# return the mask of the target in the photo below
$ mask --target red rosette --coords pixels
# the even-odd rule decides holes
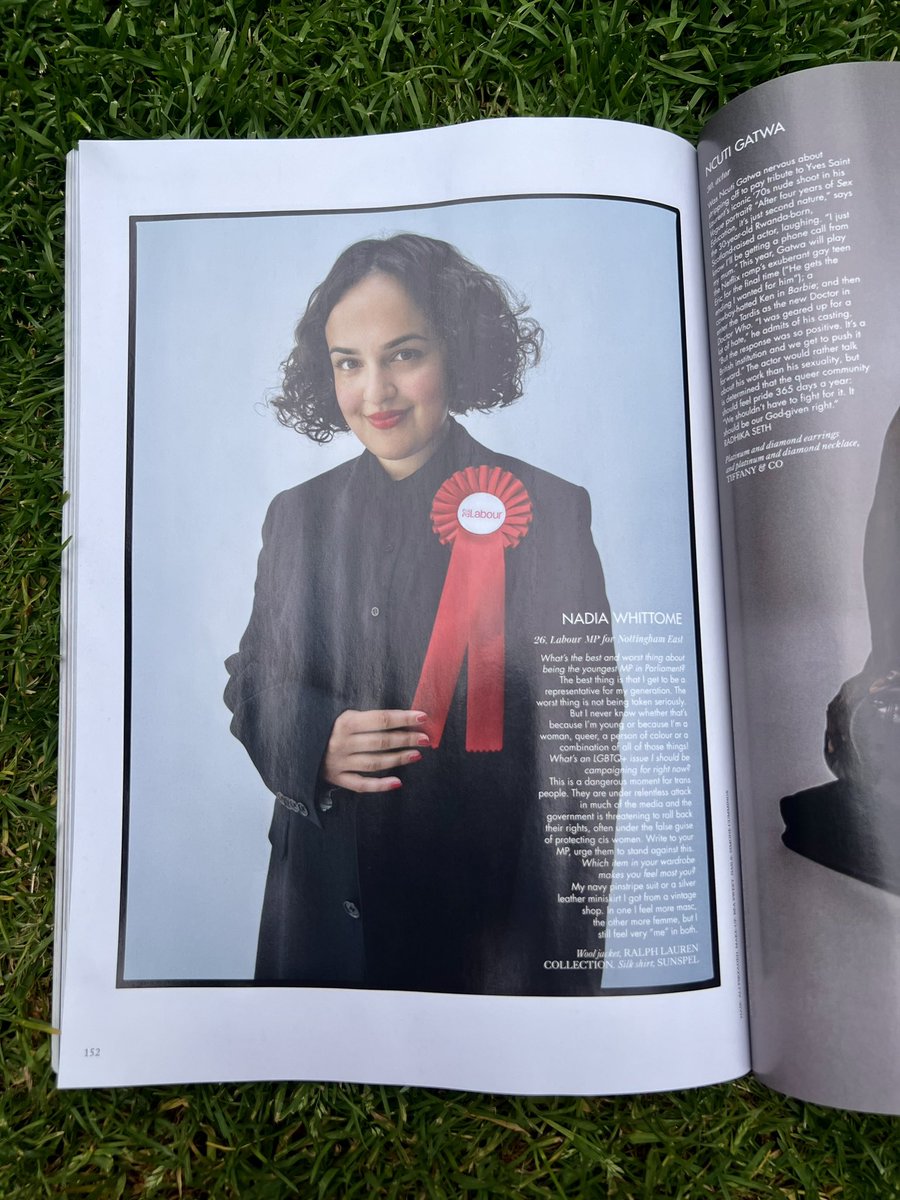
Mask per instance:
[[[442,543],[452,543],[459,534],[482,538],[486,535],[470,534],[460,525],[458,513],[463,500],[474,494],[486,494],[494,497],[505,507],[505,520],[498,532],[505,548],[513,546],[526,534],[533,515],[530,498],[523,484],[509,472],[499,467],[467,467],[455,473],[439,489],[434,498],[431,513],[433,528]]]
[[[505,649],[505,551],[516,546],[526,534],[533,516],[530,498],[521,481],[501,467],[478,466],[461,469],[443,483],[434,497],[431,514],[433,528],[442,543],[453,548],[432,632],[412,707],[426,712],[428,719],[424,726],[434,748],[439,745],[464,659],[468,656],[466,750],[471,751],[501,751],[503,743]]]

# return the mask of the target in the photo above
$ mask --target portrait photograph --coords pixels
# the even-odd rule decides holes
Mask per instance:
[[[130,449],[128,481],[125,825],[118,984],[314,986],[495,995],[570,996],[708,986],[717,974],[690,491],[679,213],[662,205],[603,197],[527,196],[388,210],[156,216],[132,219]],[[635,688],[646,690],[648,662],[667,680],[665,654],[687,687],[678,700],[680,851],[691,915],[654,962],[642,957],[635,882],[648,860],[630,836],[649,802]]]

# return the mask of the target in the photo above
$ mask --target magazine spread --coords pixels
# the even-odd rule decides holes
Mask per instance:
[[[898,453],[895,185],[900,169],[900,70],[892,63],[806,70],[743,95],[711,120],[697,149],[661,131],[597,120],[521,120],[333,142],[85,143],[70,158],[67,215],[67,558],[65,563],[55,1059],[61,1087],[235,1079],[334,1079],[538,1093],[607,1093],[677,1088],[735,1077],[751,1067],[773,1087],[822,1104],[900,1112],[896,1009],[900,860]]]
[[[83,144],[70,161],[67,436],[68,550],[65,589],[56,1062],[61,1086],[284,1078],[390,1082],[524,1092],[616,1092],[673,1088],[733,1077],[749,1069],[716,481],[695,150],[664,132],[606,122],[518,120],[375,138],[312,142]]]
[[[895,64],[860,64],[807,72],[769,83],[736,100],[712,121],[699,147],[717,418],[717,441],[745,902],[754,1070],[768,1083],[804,1098],[850,1108],[900,1112],[900,1063],[896,998],[900,981],[900,812],[897,801],[900,772],[898,473],[900,441],[896,315],[900,308],[900,259],[895,192],[900,170],[900,72]]]

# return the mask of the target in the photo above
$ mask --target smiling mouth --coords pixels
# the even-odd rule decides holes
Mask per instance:
[[[393,410],[391,411],[374,413],[367,416],[366,418],[373,427],[378,430],[387,430],[394,427],[403,419],[406,414],[406,410]]]

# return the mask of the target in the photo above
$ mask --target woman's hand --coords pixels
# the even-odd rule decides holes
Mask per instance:
[[[428,746],[429,738],[420,728],[426,717],[425,712],[401,710],[345,710],[335,720],[323,761],[321,776],[328,783],[358,793],[375,793],[401,788],[401,780],[395,776],[372,777],[369,773],[387,770],[419,761],[422,756],[417,747]]]

